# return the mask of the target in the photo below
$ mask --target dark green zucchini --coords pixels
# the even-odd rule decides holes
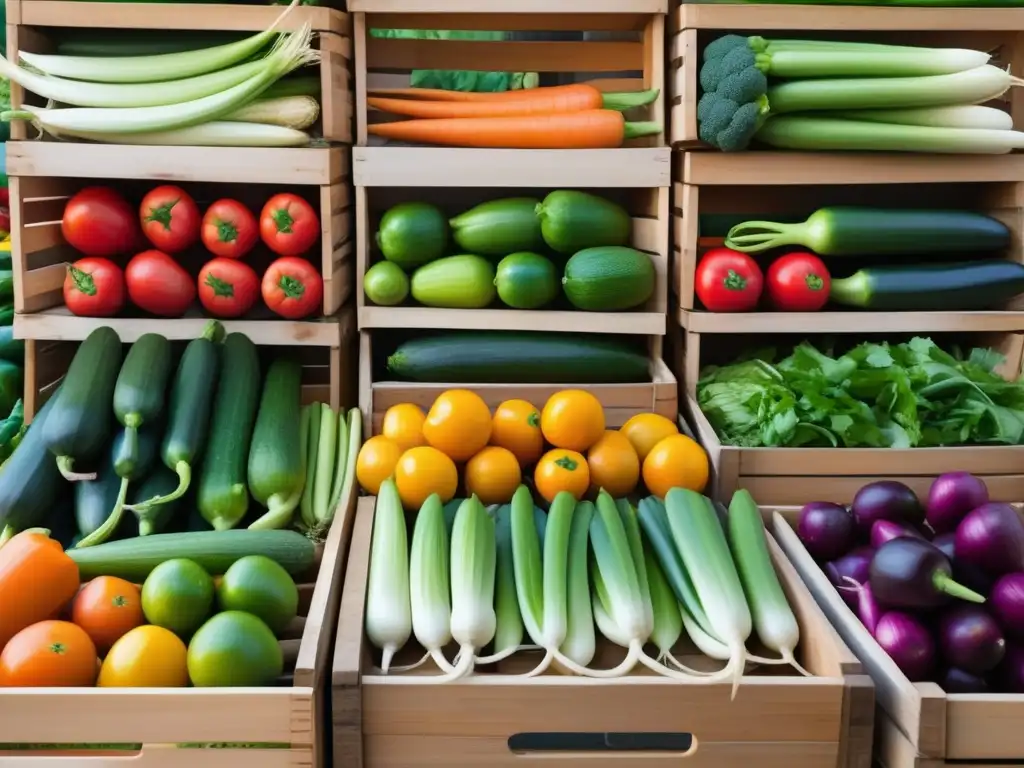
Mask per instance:
[[[66,479],[73,481],[95,479],[95,474],[77,474],[72,471],[74,460],[88,460],[97,456],[109,442],[112,429],[111,406],[114,389],[122,357],[121,342],[116,332],[110,327],[102,326],[91,332],[79,347],[64,378],[54,407],[44,426],[43,439],[49,451],[56,456],[59,470]]]
[[[393,375],[414,381],[464,383],[610,383],[651,381],[647,356],[619,343],[598,337],[576,334],[501,332],[461,332],[420,338],[401,344],[387,360],[387,370]]]
[[[111,463],[104,461],[99,468],[96,480],[78,482],[74,484],[74,512],[78,531],[81,535],[78,545],[87,546],[107,540],[120,524],[121,516],[117,503],[122,482]],[[103,528],[116,510],[118,513],[116,519],[103,534],[90,541],[91,537]]]
[[[117,475],[122,478],[132,481],[139,480],[149,474],[159,454],[163,432],[161,422],[149,424],[138,430],[134,453],[126,451],[129,441],[127,427],[118,431],[112,443],[111,461]]]
[[[178,483],[178,474],[158,463],[152,469],[149,475],[134,489],[132,502],[139,503],[155,497],[168,496],[176,490]],[[185,500],[180,497],[163,503],[151,505],[143,512],[137,512],[139,535],[144,536],[165,532]]]
[[[850,277],[831,280],[830,299],[837,304],[879,311],[979,310],[997,308],[1024,292],[1024,264],[1005,260],[981,260],[970,262],[905,266],[882,266],[861,269]]]
[[[24,363],[24,341],[20,339],[15,339],[13,335],[13,325],[8,325],[4,326],[0,325],[0,359],[6,360],[20,365]]]
[[[14,309],[13,304],[0,306],[0,326],[12,326],[14,315]]]
[[[171,370],[171,345],[166,337],[154,333],[142,334],[130,348],[118,375],[113,395],[113,409],[118,420],[123,427],[120,460],[128,465],[138,461],[138,431],[141,426],[156,421],[163,414],[168,377]]]

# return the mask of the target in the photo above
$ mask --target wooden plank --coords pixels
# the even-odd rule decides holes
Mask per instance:
[[[737,333],[778,334],[803,333],[810,329],[817,333],[903,333],[1024,331],[1024,311],[891,312],[837,312],[789,313],[767,312],[741,313],[714,313],[677,308],[677,322],[690,332],[704,334]]]
[[[824,5],[795,9],[791,6],[763,4],[680,4],[673,12],[674,29],[770,30],[871,31],[1002,31],[1024,29],[1024,8],[954,8],[930,7],[923,14],[920,8],[906,7],[872,7],[868,9],[856,6]]]
[[[560,15],[617,14],[666,14],[668,10],[668,0],[558,0],[554,3],[543,0],[524,0],[481,4],[472,0],[348,0],[348,11],[381,14],[433,14],[437,13],[475,15],[513,14]],[[493,26],[489,28],[512,29],[504,26]],[[451,26],[452,30],[465,28],[460,26]],[[575,27],[579,29],[590,29],[590,27]]]

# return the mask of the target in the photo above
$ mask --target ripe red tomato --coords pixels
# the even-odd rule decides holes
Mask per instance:
[[[794,252],[781,257],[771,264],[767,273],[767,290],[773,307],[782,311],[811,312],[820,310],[828,301],[831,283],[829,273],[823,262],[816,255],[805,252]]]
[[[263,207],[260,218],[260,233],[264,242],[272,251],[282,256],[297,256],[303,254],[311,248],[320,235],[320,226],[318,216],[310,204],[296,195],[288,193],[274,195]]]
[[[697,266],[695,278],[695,293],[709,312],[745,312],[755,309],[763,290],[763,275],[757,264],[750,256],[721,246],[707,251]]]
[[[133,207],[116,191],[107,187],[87,187],[70,198],[64,210],[62,221],[62,233],[68,244],[87,256],[107,257],[133,252],[138,241],[138,227]]]
[[[198,208],[193,198],[184,190],[174,185],[164,185],[155,188],[145,195],[141,203],[139,212],[140,220],[144,234],[155,247],[166,253],[179,253],[192,245],[199,239],[200,217]]]
[[[126,267],[125,274],[129,298],[139,308],[156,315],[166,317],[180,317],[194,300],[196,292],[195,284],[187,271],[170,256],[158,250],[148,250],[138,254],[131,259]]]
[[[68,266],[63,288],[64,302],[72,313],[79,316],[98,317],[111,317],[121,310],[125,302],[125,282],[124,275],[120,267],[109,259],[96,257],[86,257]]]
[[[10,218],[9,189],[3,186],[0,190],[0,233],[9,234],[11,229]]]
[[[217,317],[233,318],[239,317],[249,311],[255,303],[260,291],[260,280],[256,273],[249,265],[235,259],[225,258],[215,258],[202,267],[198,277],[198,287],[199,299],[205,309]]]
[[[320,307],[323,295],[323,283],[320,273],[305,259],[293,257],[283,257],[273,262],[263,276],[261,289],[264,301],[269,308],[279,315],[288,319],[300,319],[317,312]]]
[[[206,248],[216,256],[231,258],[241,258],[251,250],[259,237],[258,226],[255,216],[240,202],[230,199],[222,199],[214,202],[207,210],[203,218],[201,232],[202,241]]]

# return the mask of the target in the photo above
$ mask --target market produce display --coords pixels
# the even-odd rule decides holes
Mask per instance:
[[[561,149],[614,148],[631,139],[660,134],[663,128],[659,122],[627,122],[621,111],[653,103],[658,98],[659,90],[605,94],[589,84],[577,84],[491,92],[479,92],[425,88],[409,88],[372,91],[367,106],[381,111],[411,119],[369,124],[368,133],[384,138],[423,144],[482,148]]]
[[[864,342],[840,354],[802,342],[780,360],[772,349],[753,351],[733,364],[703,368],[696,389],[698,405],[723,444],[751,447],[929,447],[972,444],[1020,445],[1024,440],[1024,382],[1006,380],[993,371],[1004,359],[992,349],[943,350],[929,338],[917,337],[904,343]]]
[[[801,509],[797,534],[872,636],[911,681],[933,680],[950,693],[1024,692],[1024,601],[1024,519],[1013,505],[991,502],[985,482],[967,472],[953,472],[936,478],[923,504],[904,484],[893,481],[877,481],[861,488],[849,508],[829,502],[812,502]]]
[[[1014,131],[1009,113],[981,105],[1000,96],[1021,82],[1005,70],[990,64],[990,54],[982,51],[883,45],[874,43],[809,40],[777,40],[728,34],[705,45],[699,77],[702,95],[697,106],[699,139],[727,152],[744,150],[753,142],[779,148],[812,151],[842,150],[998,154],[1024,148],[1024,134]]]
[[[253,311],[259,300],[277,316],[296,321],[320,313],[323,297],[323,278],[308,259],[320,238],[320,220],[315,210],[304,198],[292,193],[277,193],[265,202],[258,218],[240,202],[226,198],[213,201],[203,213],[188,191],[169,184],[149,189],[136,209],[119,191],[109,187],[87,187],[69,198],[62,217],[62,232],[67,244],[85,256],[69,264],[63,292],[65,304],[74,315],[109,318],[122,312],[128,302],[140,311],[165,318],[182,317],[198,299],[204,310],[217,318],[239,318]],[[273,255],[261,278],[247,260],[258,241]],[[192,263],[197,255],[204,262],[195,278],[181,262]],[[130,256],[123,268],[112,259]]]
[[[425,202],[401,203],[382,215],[375,241],[384,259],[369,267],[363,279],[365,297],[375,304],[388,307],[403,303],[410,295],[414,302],[428,307],[482,309],[499,302],[513,309],[542,309],[564,296],[568,308],[591,311],[623,311],[641,307],[654,295],[657,271],[649,254],[629,247],[633,220],[625,209],[610,200],[579,190],[556,190],[543,199],[509,198],[484,202],[450,219],[435,205]]]
[[[103,30],[93,30],[96,40],[77,40],[79,53],[42,54],[19,51],[20,65],[0,57],[0,73],[33,93],[62,106],[40,107],[27,104],[0,114],[4,121],[25,120],[53,137],[116,144],[278,147],[307,146],[310,142],[309,130],[319,117],[319,77],[282,78],[320,60],[320,52],[311,47],[312,34],[308,24],[293,33],[277,33],[280,23],[300,1],[295,0],[266,31],[210,47],[188,40],[175,51],[155,50],[140,39],[134,52],[126,53],[124,43],[103,42]]]

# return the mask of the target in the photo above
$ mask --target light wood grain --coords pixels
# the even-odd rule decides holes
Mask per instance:
[[[542,0],[532,0],[481,4],[472,0],[350,0],[348,7],[349,12],[361,12],[377,14],[434,14],[438,13],[493,16],[499,14],[560,15],[607,14],[611,15],[640,14],[666,14],[668,10],[668,0],[572,0],[559,0],[553,3]],[[511,29],[510,27],[496,25],[492,28]]]

